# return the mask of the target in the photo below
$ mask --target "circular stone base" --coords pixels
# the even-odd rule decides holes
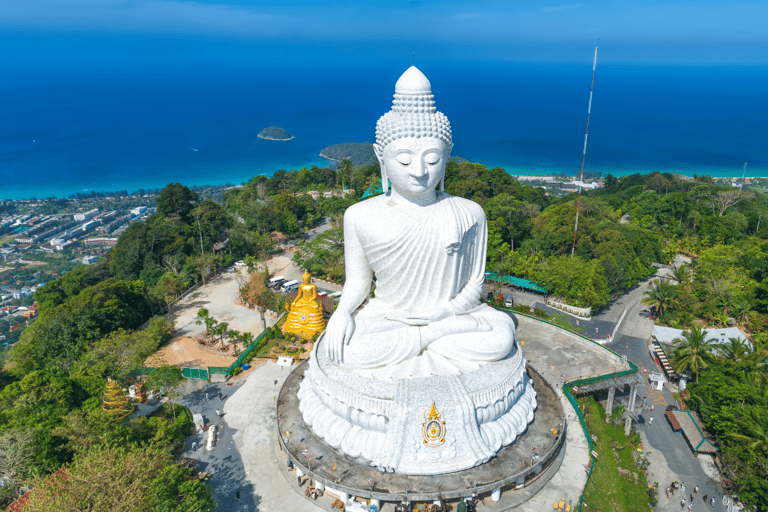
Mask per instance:
[[[277,404],[278,439],[288,459],[313,480],[333,490],[354,496],[389,502],[408,500],[413,501],[431,501],[441,498],[450,499],[491,492],[494,490],[525,485],[535,479],[557,457],[565,442],[565,420],[562,408],[553,388],[529,366],[525,366],[537,396],[538,406],[532,422],[524,433],[485,464],[458,472],[435,475],[408,475],[382,472],[363,459],[355,459],[331,447],[313,433],[310,427],[304,423],[299,407],[297,392],[309,364],[305,361],[294,370],[282,386]]]

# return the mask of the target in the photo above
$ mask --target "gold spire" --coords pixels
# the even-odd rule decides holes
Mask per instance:
[[[437,411],[435,406],[434,401],[432,401],[429,413],[428,414],[428,420],[437,420],[439,419],[439,415]]]

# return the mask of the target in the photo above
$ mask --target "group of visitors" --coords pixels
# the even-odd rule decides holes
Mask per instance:
[[[681,490],[683,492],[683,496],[681,500],[681,508],[685,508],[687,503],[688,505],[687,511],[692,511],[694,496],[698,495],[699,487],[695,486],[692,493],[689,494],[690,501],[687,500],[685,494],[685,482],[681,482],[673,481],[666,489],[667,498],[671,498],[677,490]],[[703,501],[705,504],[709,501],[710,506],[714,508],[715,498],[705,494],[703,497]]]

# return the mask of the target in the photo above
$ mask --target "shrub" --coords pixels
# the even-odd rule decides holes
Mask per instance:
[[[242,371],[242,367],[241,366],[237,366],[233,369],[232,374],[233,376],[237,376]]]

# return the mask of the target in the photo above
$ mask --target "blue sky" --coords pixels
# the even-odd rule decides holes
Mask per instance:
[[[592,60],[585,48],[594,45],[598,37],[608,51],[607,58],[620,62],[765,64],[768,60],[768,2],[659,1],[655,0],[566,2],[503,1],[493,0],[457,1],[394,0],[379,2],[280,2],[152,0],[3,0],[0,4],[0,41],[10,62],[31,64],[44,61],[106,59],[116,56],[162,60],[192,55],[196,58],[233,58],[271,57],[276,59],[336,51],[356,57],[400,55],[416,52],[418,57],[477,60],[564,61]],[[240,43],[234,54],[232,43]]]

